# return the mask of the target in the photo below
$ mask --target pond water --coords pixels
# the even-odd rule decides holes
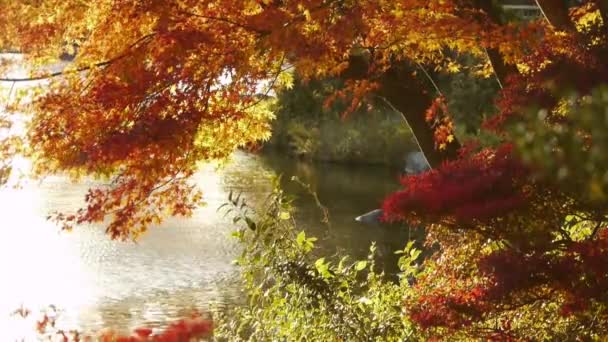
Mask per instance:
[[[296,194],[296,218],[301,228],[318,237],[324,253],[330,255],[340,251],[361,257],[365,255],[372,240],[377,242],[381,259],[388,265],[394,265],[395,258],[392,252],[405,244],[409,234],[407,229],[391,226],[373,226],[355,222],[354,217],[378,207],[383,197],[398,188],[398,173],[382,167],[306,163],[275,156],[265,156],[236,153],[229,165],[219,170],[210,165],[202,168],[194,179],[205,192],[206,206],[198,209],[190,219],[171,219],[152,229],[136,243],[111,242],[100,226],[80,227],[71,233],[59,233],[57,227],[44,219],[50,211],[76,209],[90,184],[74,184],[60,177],[51,177],[38,184],[30,184],[19,190],[6,189],[0,190],[0,214],[2,218],[0,246],[0,340],[9,341],[32,326],[21,326],[8,313],[22,305],[34,309],[53,304],[61,309],[60,324],[63,328],[96,331],[105,326],[124,331],[143,324],[161,328],[169,322],[188,315],[193,311],[222,310],[242,302],[244,296],[240,290],[237,269],[231,264],[239,250],[229,236],[235,227],[215,209],[225,202],[230,191],[241,192],[252,202],[261,201],[270,191],[270,176],[283,173],[283,186],[287,193]],[[322,215],[311,197],[301,186],[288,180],[295,175],[317,192],[320,200],[330,210],[331,226],[320,223]]]

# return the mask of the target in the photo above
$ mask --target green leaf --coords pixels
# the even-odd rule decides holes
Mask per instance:
[[[329,269],[330,265],[329,263],[325,263],[325,258],[321,258],[317,260],[316,259],[315,266],[319,274],[325,279],[329,279],[334,277],[334,276],[330,271]]]
[[[296,240],[296,241],[299,246],[303,246],[306,240],[305,232],[303,231],[302,231],[297,235]]]
[[[367,266],[367,261],[360,261],[355,264],[355,269],[356,271],[360,271],[366,268]]]
[[[415,260],[419,257],[421,253],[421,251],[416,249],[412,249],[410,252],[410,257],[413,262]]]

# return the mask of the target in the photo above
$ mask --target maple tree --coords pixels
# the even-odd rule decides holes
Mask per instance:
[[[295,69],[302,78],[337,76],[351,78],[343,94],[354,94],[351,108],[356,108],[362,95],[373,90],[404,113],[429,161],[436,167],[445,158],[455,157],[459,144],[450,131],[450,120],[440,114],[429,123],[420,116],[432,103],[434,96],[426,88],[427,79],[413,75],[413,65],[434,64],[441,68],[457,68],[444,52],[447,47],[482,56],[487,49],[501,49],[509,61],[523,55],[523,49],[534,41],[535,24],[524,28],[498,25],[473,4],[466,6],[447,1],[354,2],[350,1],[251,1],[101,1],[89,4],[67,1],[4,1],[0,24],[3,49],[22,52],[34,73],[26,79],[3,79],[14,82],[36,79],[48,80],[45,92],[34,100],[25,144],[37,175],[62,172],[78,177],[84,174],[112,178],[111,186],[91,190],[86,199],[87,206],[75,214],[58,214],[55,218],[67,225],[95,222],[111,217],[107,232],[117,239],[134,237],[165,215],[189,215],[201,196],[185,179],[195,171],[198,161],[223,158],[236,148],[268,137],[268,121],[273,115],[259,107],[259,94],[290,83],[286,69]],[[74,55],[74,60],[60,72],[44,73],[40,68],[66,54]]]
[[[268,138],[271,113],[260,105],[260,96],[290,84],[290,70],[295,70],[302,79],[340,77],[347,80],[345,89],[334,96],[349,100],[354,110],[366,96],[389,105],[404,115],[433,171],[403,178],[404,190],[389,197],[384,206],[387,219],[427,225],[428,244],[437,244],[441,251],[425,262],[425,269],[415,286],[417,293],[406,300],[409,316],[433,337],[449,336],[524,339],[552,332],[563,339],[575,335],[598,339],[607,328],[607,300],[605,210],[608,165],[601,153],[605,139],[605,119],[608,46],[606,24],[608,6],[606,0],[585,1],[570,9],[563,1],[537,0],[543,18],[533,22],[505,22],[498,7],[486,0],[306,0],[110,1],[83,2],[67,0],[16,1],[0,0],[0,49],[22,53],[33,74],[25,79],[2,78],[6,82],[46,80],[45,91],[33,97],[25,136],[5,138],[1,152],[5,159],[16,153],[25,153],[33,160],[35,176],[64,172],[77,178],[87,174],[111,180],[108,186],[89,190],[84,208],[75,213],[59,213],[54,218],[66,226],[110,219],[106,229],[113,238],[134,238],[167,215],[189,215],[201,199],[200,191],[187,182],[200,161],[226,158],[235,148]],[[496,102],[498,114],[483,124],[485,129],[499,136],[500,146],[479,146],[461,143],[455,135],[446,100],[437,93],[430,71],[459,72],[463,67],[447,51],[471,55],[486,62],[471,68],[481,77],[495,77],[502,88]],[[73,61],[60,72],[48,73],[42,69],[63,55],[73,56]],[[2,122],[11,125],[10,113]]]

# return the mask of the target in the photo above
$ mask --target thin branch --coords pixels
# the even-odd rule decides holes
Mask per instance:
[[[279,67],[274,77],[271,82],[268,86],[268,88],[263,94],[259,94],[261,95],[259,99],[253,103],[247,106],[242,110],[246,110],[256,106],[259,104],[268,97],[270,93],[273,89],[281,73],[287,70],[289,70],[289,68],[283,69],[282,67],[284,63],[286,58],[284,54],[279,64]]]
[[[243,111],[245,111],[252,108],[256,106],[266,99],[276,83],[280,75],[284,70],[288,70],[290,68],[283,69],[283,65],[286,59],[286,55],[283,55],[281,61],[280,61],[278,69],[273,79],[269,85],[268,88],[264,94],[258,99],[252,103],[248,105],[243,108]],[[251,121],[247,121],[246,124],[245,129],[248,130],[251,123]]]
[[[292,180],[304,188],[313,198],[318,208],[322,211],[323,217],[321,221],[321,222],[325,224],[331,229],[331,224],[330,220],[329,211],[327,207],[323,205],[319,198],[317,192],[313,191],[310,185],[310,184],[305,183],[298,178],[299,177],[293,176]]]
[[[443,95],[437,84],[435,82],[431,76],[427,71],[420,63],[416,62],[417,66],[421,69],[427,78],[431,83],[437,92],[440,96],[444,96]]]
[[[0,50],[0,54],[4,54],[17,55],[21,55],[22,53],[22,52],[18,50],[14,50],[13,49],[9,50]]]
[[[147,191],[143,195],[143,196],[134,202],[125,204],[125,205],[115,209],[104,212],[104,216],[112,215],[120,212],[124,210],[129,206],[133,206],[134,207],[138,206],[142,204],[149,199],[151,195],[155,192],[175,182],[181,180],[189,178],[185,176],[178,177],[185,167],[181,167],[173,176],[171,176],[165,181],[161,183]]]
[[[5,107],[5,111],[8,111],[9,106],[11,97],[16,83],[14,82],[12,82],[7,98],[7,102]]]
[[[111,64],[115,62],[128,56],[130,52],[126,52],[108,60],[101,62],[71,70],[63,70],[44,75],[36,76],[25,78],[0,78],[0,82],[22,82],[39,81],[48,79],[68,74],[72,74],[81,72],[89,70],[94,68],[103,67]],[[128,51],[129,51],[144,41],[157,34],[154,32],[140,38],[135,42],[129,46]]]
[[[191,12],[182,10],[177,13],[193,16],[199,18],[206,19],[212,21],[217,21],[225,23],[234,26],[250,31],[263,35],[270,32],[260,30],[245,24],[239,23],[230,19],[222,17],[209,16]]]
[[[213,21],[217,21],[221,22],[244,29],[262,35],[267,35],[271,33],[270,31],[261,30],[251,26],[223,17],[210,16],[183,10],[180,10],[178,13],[192,16]],[[306,15],[300,14],[295,16],[289,21],[285,22],[281,28],[282,29],[288,28],[296,22],[300,22],[306,20]],[[342,1],[331,1],[324,2],[310,10],[311,13],[324,9],[330,6],[335,3],[342,3]]]
[[[66,71],[64,70],[55,72],[48,74],[37,76],[30,77],[26,78],[0,78],[0,82],[25,82],[45,80],[66,74],[78,73],[84,71],[94,68],[98,67],[102,67],[110,64],[124,56],[119,56],[119,57],[102,62],[97,63],[90,66],[83,67],[72,70]]]

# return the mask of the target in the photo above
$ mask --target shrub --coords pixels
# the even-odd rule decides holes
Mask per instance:
[[[375,263],[375,246],[371,245],[369,256],[364,260],[352,261],[346,256],[338,259],[321,257],[316,253],[315,244],[316,238],[307,236],[303,230],[299,232],[292,215],[292,205],[277,186],[267,202],[255,211],[240,197],[231,199],[224,209],[233,216],[233,221],[243,225],[233,234],[243,246],[243,251],[237,262],[242,271],[244,288],[248,297],[247,304],[222,317],[215,334],[219,340],[242,341],[403,341],[416,333],[405,316],[401,304],[409,289],[407,280],[416,274],[414,263],[420,252],[412,248],[412,242],[402,251],[400,280],[396,282],[386,279]]]

